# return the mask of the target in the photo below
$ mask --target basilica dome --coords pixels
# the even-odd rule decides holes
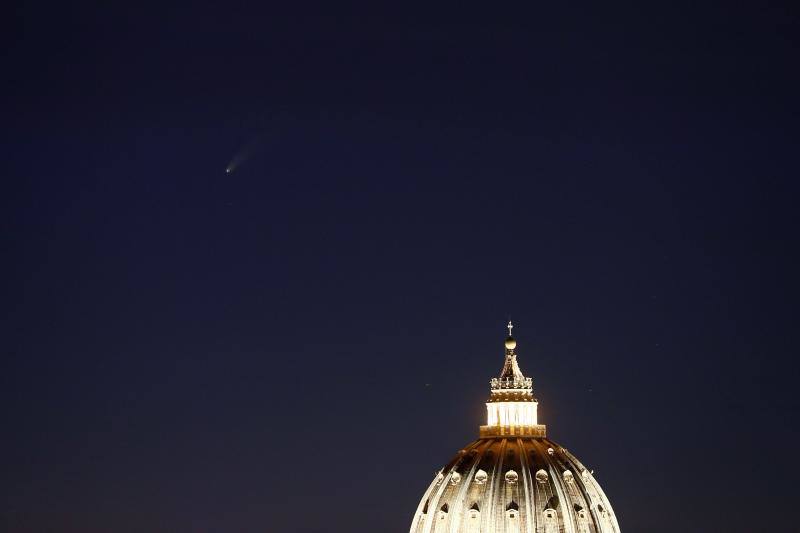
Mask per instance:
[[[620,533],[619,525],[609,502],[593,475],[577,458],[564,448],[546,437],[546,426],[538,424],[537,415],[538,402],[533,395],[532,379],[524,376],[520,370],[509,323],[509,336],[505,343],[505,363],[499,378],[491,379],[491,391],[487,406],[487,424],[480,427],[479,439],[462,448],[436,475],[420,501],[412,522],[410,533]]]

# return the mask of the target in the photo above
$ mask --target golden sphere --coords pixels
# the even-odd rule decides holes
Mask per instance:
[[[515,348],[516,346],[516,341],[513,337],[509,336],[505,341],[505,345],[506,349],[511,350]]]

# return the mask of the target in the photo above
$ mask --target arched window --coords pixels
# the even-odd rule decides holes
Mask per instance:
[[[480,517],[480,511],[477,502],[474,502],[470,508],[467,514],[467,515],[470,520],[478,520]]]
[[[545,508],[543,512],[544,533],[558,533],[558,524],[557,511],[552,508]]]
[[[438,513],[438,517],[439,521],[443,521],[447,518],[448,512],[448,506],[445,502],[445,504],[443,504]]]
[[[447,531],[449,529],[448,516],[448,512],[449,508],[447,502],[440,507],[440,509],[436,515],[436,520],[433,525],[432,531],[439,533]]]
[[[601,504],[597,504],[596,509],[601,518],[604,522],[606,522],[610,521],[610,518],[608,510]]]
[[[577,533],[589,533],[588,515],[585,509],[578,503],[574,503],[573,507],[575,514],[577,525]]]
[[[506,513],[507,517],[511,520],[517,520],[519,517],[519,507],[517,503],[513,500],[506,506]]]
[[[558,496],[554,494],[550,497],[545,505],[546,510],[547,509],[558,509],[559,507],[559,501]]]

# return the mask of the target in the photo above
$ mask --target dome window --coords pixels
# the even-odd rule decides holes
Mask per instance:
[[[470,508],[468,512],[468,517],[473,520],[478,519],[480,515],[480,511],[477,502],[474,502]]]
[[[440,472],[439,472],[436,477],[436,485],[440,485],[442,482],[444,478],[443,474]]]
[[[564,482],[568,484],[572,484],[574,481],[574,477],[571,471],[569,470],[565,470],[562,475]]]
[[[450,485],[458,485],[461,481],[461,476],[458,472],[454,472],[451,474],[450,481]]]
[[[551,508],[545,508],[543,512],[544,522],[544,533],[557,533],[559,529],[558,524],[557,513],[555,509]]]
[[[580,521],[586,521],[587,519],[587,515],[585,510],[583,509],[582,509],[577,512],[577,516]]]
[[[485,484],[488,478],[488,477],[487,473],[483,470],[479,469],[475,475],[474,478],[474,482],[479,485],[481,485]]]
[[[541,469],[536,472],[535,477],[537,481],[541,484],[544,484],[548,482],[549,477],[546,471],[542,469]]]
[[[509,484],[516,484],[518,480],[518,475],[514,470],[510,470],[506,472],[505,477],[505,481]]]
[[[448,510],[449,509],[447,504],[445,503],[440,509],[438,513],[438,518],[441,522],[441,520],[445,520],[447,518]]]
[[[556,496],[555,494],[550,497],[545,506],[546,509],[558,509],[560,503],[557,494]]]
[[[506,514],[509,519],[517,519],[519,515],[519,507],[516,502],[512,500],[506,508]]]
[[[547,453],[552,456],[553,456],[555,452],[553,448],[551,447],[547,449]]]

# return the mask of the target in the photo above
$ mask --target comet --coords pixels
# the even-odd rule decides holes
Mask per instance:
[[[263,145],[265,140],[263,135],[259,135],[254,139],[246,144],[234,155],[225,169],[225,174],[231,174],[248,161],[255,152]]]

